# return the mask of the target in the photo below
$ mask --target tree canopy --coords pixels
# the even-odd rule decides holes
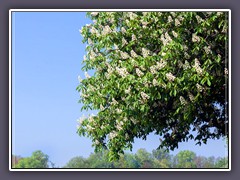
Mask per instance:
[[[49,158],[47,154],[45,154],[41,151],[38,150],[33,152],[31,157],[21,158],[15,166],[14,164],[14,168],[49,168],[48,161],[49,163]]]
[[[125,149],[131,149],[135,138],[146,139],[147,135],[152,132],[161,137],[158,147],[173,150],[178,147],[179,142],[187,141],[192,138],[200,145],[208,140],[228,136],[228,115],[227,111],[228,103],[227,95],[228,77],[228,12],[88,12],[87,15],[93,22],[84,26],[80,31],[83,36],[83,42],[87,43],[86,54],[83,59],[86,79],[79,78],[80,83],[77,89],[81,94],[79,102],[83,103],[82,110],[98,110],[97,115],[91,115],[79,118],[78,134],[91,137],[96,151],[108,148],[110,152],[110,159],[118,158]],[[89,75],[89,70],[94,70],[94,76]]]

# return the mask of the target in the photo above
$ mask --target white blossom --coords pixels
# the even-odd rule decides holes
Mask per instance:
[[[196,15],[196,17],[198,24],[202,23],[203,21],[203,20],[200,16]]]
[[[158,82],[154,77],[153,82],[153,86],[158,86]]]
[[[162,34],[160,38],[163,43],[164,46],[167,45],[168,42],[165,38],[163,34]]]
[[[124,123],[121,121],[119,122],[117,122],[116,127],[119,131],[123,129],[123,127],[122,127]]]
[[[139,77],[144,75],[144,74],[140,69],[136,68],[136,72]]]
[[[141,20],[141,22],[143,26],[143,28],[146,28],[149,23],[150,22],[147,22],[143,20]]]
[[[86,78],[90,78],[91,76],[86,72],[85,71],[85,76]]]
[[[91,26],[91,24],[86,24],[85,26],[88,28],[92,27]]]
[[[91,14],[90,12],[91,16],[96,16],[100,13],[96,12],[91,12]]]
[[[125,97],[121,97],[122,101],[125,101],[127,99]]]
[[[131,86],[129,86],[128,89],[125,90],[125,93],[128,94],[129,94],[131,90]]]
[[[228,75],[228,69],[226,68],[224,68],[224,74],[227,75]]]
[[[166,76],[169,81],[174,81],[175,77],[172,73],[167,73]]]
[[[95,27],[92,27],[90,30],[90,31],[92,34],[96,34],[97,33],[97,29],[96,31]]]
[[[203,71],[201,67],[200,68],[200,63],[196,57],[195,59],[195,63],[193,67],[194,67],[198,74],[202,74]]]
[[[145,94],[147,93],[142,92],[140,93],[143,100],[149,99],[150,98],[149,95]]]
[[[149,12],[142,12],[144,16],[147,16]]]
[[[181,25],[180,21],[176,18],[175,21],[175,26],[177,26]]]
[[[104,108],[101,104],[100,106],[100,110],[103,111],[104,109]]]
[[[185,63],[183,65],[183,69],[185,70],[190,68],[189,62],[186,60],[185,59]]]
[[[117,49],[119,49],[118,45],[114,44],[114,48]]]
[[[97,140],[95,140],[95,144],[98,145],[101,143]]]
[[[208,47],[206,46],[205,45],[204,50],[206,53],[207,54],[212,53],[212,52],[209,45]]]
[[[203,88],[202,86],[197,83],[196,86],[198,91],[201,92],[202,92]]]
[[[135,19],[137,16],[135,13],[131,12],[129,12],[129,16],[131,20]]]
[[[126,33],[126,29],[123,27],[121,27],[121,31],[122,33]]]
[[[150,72],[153,74],[157,74],[156,67],[155,66],[151,66],[150,68]]]
[[[117,105],[119,103],[114,99],[116,98],[112,98],[112,100],[111,104],[113,105]]]
[[[161,69],[165,67],[167,63],[167,62],[161,59],[161,61],[159,62],[157,62],[156,69],[160,70]]]
[[[180,101],[182,105],[186,105],[187,103],[187,101],[183,98],[185,97],[180,96]]]
[[[188,93],[188,96],[191,102],[192,101],[193,103],[194,99],[194,96],[190,93]]]
[[[132,124],[137,124],[137,120],[135,118],[131,117],[130,120],[134,123]]]
[[[117,114],[121,114],[122,112],[122,110],[117,108],[116,111]]]
[[[77,120],[77,121],[80,126],[81,126],[86,117],[84,115]]]
[[[181,60],[178,60],[178,67],[181,68],[183,67],[183,64]]]
[[[170,12],[170,13],[174,18],[176,15],[176,13],[174,12]]]
[[[148,50],[144,48],[142,48],[142,53],[144,58],[148,56],[150,54],[149,50]]]
[[[94,128],[88,124],[86,127],[88,131],[91,131],[95,129],[96,128]]]
[[[122,39],[122,46],[125,46],[127,43],[128,45],[128,43],[124,37]]]
[[[104,26],[103,28],[102,35],[106,35],[112,32],[111,28],[107,25],[108,26]]]
[[[80,84],[82,81],[82,79],[80,75],[78,75],[78,80]]]
[[[132,49],[131,52],[130,52],[132,57],[135,58],[139,57],[138,56]]]
[[[128,59],[129,57],[129,55],[125,52],[120,51],[121,58],[124,59]]]
[[[132,35],[132,41],[133,41],[137,40],[135,35],[133,33]]]
[[[168,32],[165,33],[165,37],[167,41],[167,42],[171,42],[172,40],[168,33]]]
[[[168,16],[168,23],[169,23],[173,22],[173,20],[171,16]]]
[[[88,40],[88,44],[92,45],[91,44],[93,43],[91,39],[89,37]]]
[[[184,52],[184,56],[186,59],[190,59],[190,55],[186,52]]]
[[[124,78],[129,74],[126,68],[120,68],[116,67],[116,70],[120,76],[124,77]]]
[[[117,136],[117,132],[115,131],[113,131],[109,133],[109,138],[110,140],[116,137]]]
[[[184,19],[184,17],[180,16],[178,16],[178,20],[181,21],[185,20]]]
[[[125,139],[128,140],[129,138],[129,137],[128,133],[125,133]]]
[[[178,37],[178,34],[174,31],[172,31],[173,36],[176,38]]]
[[[192,35],[192,41],[195,42],[200,42],[200,37],[198,36],[194,33]]]

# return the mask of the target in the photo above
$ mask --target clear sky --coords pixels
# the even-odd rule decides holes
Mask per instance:
[[[13,14],[12,29],[12,85],[13,89],[12,98],[13,115],[12,124],[13,122],[12,140],[13,154],[23,156],[21,157],[30,156],[33,151],[40,150],[49,155],[51,161],[58,166],[64,166],[72,157],[79,156],[88,157],[93,150],[90,139],[78,136],[76,132],[77,119],[83,114],[87,114],[91,112],[80,112],[81,104],[78,103],[79,97],[79,93],[75,90],[78,84],[78,75],[84,76],[84,72],[81,71],[83,57],[85,53],[85,46],[82,42],[82,37],[79,32],[79,29],[86,24],[92,22],[86,17],[84,12],[16,12]],[[182,150],[193,150],[197,155],[212,156],[225,156],[226,152],[225,144],[223,140],[210,140],[207,145],[194,146],[195,142],[181,143],[178,149],[170,154],[175,154]],[[145,148],[150,152],[159,146],[159,137],[151,134],[146,141],[136,140],[133,147],[134,154],[140,148]]]

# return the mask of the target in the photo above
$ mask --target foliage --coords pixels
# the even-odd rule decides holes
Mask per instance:
[[[108,156],[109,151],[105,151],[101,152],[93,153],[87,158],[79,157],[75,157],[70,160],[63,168],[136,168],[162,168],[160,169],[167,168],[228,168],[228,158],[226,157],[218,158],[212,157],[196,156],[195,152],[189,151],[181,151],[176,155],[174,156],[163,150],[153,150],[151,154],[144,149],[139,149],[135,154],[127,153],[121,154],[118,160],[109,161]]]
[[[34,152],[33,152],[31,157],[21,158],[18,162],[18,164],[16,164],[15,168],[49,168],[48,164],[49,160],[49,159],[48,155],[45,154],[41,151],[36,151]]]
[[[176,157],[177,159],[177,167],[180,168],[195,168],[197,167],[195,163],[194,162],[195,157],[196,159],[196,155],[195,153],[191,151],[185,150],[186,151],[182,151],[178,153]]]
[[[88,168],[88,166],[85,158],[81,157],[82,156],[78,156],[73,158],[62,168],[75,168],[84,167]]]
[[[15,168],[15,167],[18,163],[21,158],[22,160],[22,157],[20,156],[12,155],[11,159],[12,157],[12,167]]]
[[[216,162],[215,167],[218,168],[228,168],[228,158],[226,157],[222,157],[224,158],[221,158]]]
[[[163,137],[159,147],[173,150],[178,147],[179,142],[194,139],[197,144],[206,143],[208,139],[220,138],[222,136],[228,136],[228,117],[227,112],[228,102],[225,98],[228,81],[228,71],[227,66],[228,56],[227,52],[228,32],[228,14],[224,12],[91,12],[87,16],[93,20],[93,24],[88,24],[80,30],[84,38],[83,42],[88,42],[86,49],[87,53],[84,57],[84,71],[94,70],[94,75],[92,76],[85,72],[86,79],[79,78],[80,83],[77,89],[81,94],[80,102],[84,104],[81,110],[99,110],[98,114],[80,118],[79,121],[78,134],[92,138],[96,152],[108,148],[111,160],[119,158],[124,149],[131,149],[135,137],[144,139],[152,132]],[[195,136],[192,131],[196,131]]]

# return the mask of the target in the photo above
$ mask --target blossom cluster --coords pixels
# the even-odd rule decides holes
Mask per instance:
[[[200,37],[198,36],[194,33],[192,35],[192,41],[195,42],[200,42]]]
[[[82,124],[86,118],[84,115],[78,119],[77,120],[78,123],[77,128],[79,128]]]
[[[124,59],[128,59],[129,57],[129,55],[125,52],[120,51],[121,58]]]
[[[198,91],[201,92],[202,92],[203,88],[202,86],[197,83],[196,86]]]
[[[125,46],[127,43],[128,45],[128,43],[124,37],[122,39],[122,46]]]
[[[109,138],[110,140],[116,137],[117,136],[117,132],[115,131],[113,131],[109,133]]]
[[[153,86],[158,86],[160,84],[158,82],[154,77],[153,82]]]
[[[125,90],[125,93],[128,94],[129,94],[131,90],[131,86],[129,86],[128,89]]]
[[[149,95],[145,94],[147,93],[142,92],[140,93],[143,100],[146,100],[150,98]]]
[[[139,77],[144,75],[144,73],[138,68],[136,68],[136,73]]]
[[[180,96],[180,101],[182,105],[186,105],[187,103],[187,102],[184,97]]]
[[[167,31],[164,35],[163,33],[160,38],[163,43],[164,46],[171,42],[172,40],[172,39],[168,33]]]
[[[90,12],[91,16],[96,16],[100,13],[98,12],[91,12],[91,14]]]
[[[116,72],[117,70],[118,74],[124,78],[129,74],[126,68],[122,68],[116,67]]]
[[[173,81],[175,80],[173,79],[177,78],[171,73],[167,73],[166,76],[168,80],[172,82]]]
[[[185,63],[182,65],[184,70],[191,68],[190,67],[190,65],[188,61],[186,60],[185,59]]]
[[[228,69],[226,68],[224,68],[224,74],[227,75],[228,75]]]
[[[189,91],[188,96],[191,102],[195,101],[194,100],[194,97],[192,93],[191,94]]]
[[[197,72],[197,73],[201,75],[203,71],[201,67],[200,68],[200,63],[196,57],[194,61],[195,61],[195,64],[193,66]]]
[[[91,76],[86,72],[85,71],[85,76],[86,78],[90,78]]]
[[[112,32],[111,28],[107,25],[103,27],[102,35],[106,35]]]
[[[122,112],[122,110],[117,108],[116,111],[117,114],[121,114]]]
[[[123,123],[124,125],[123,121],[117,121],[116,127],[119,131],[123,129]]]
[[[206,53],[207,54],[212,54],[212,52],[209,45],[208,47],[206,46],[205,45],[204,50]]]
[[[133,58],[137,58],[138,56],[132,49],[130,52],[131,54],[132,59]]]
[[[81,83],[83,79],[82,79],[80,75],[78,75],[78,79],[79,83]]]
[[[128,14],[131,20],[133,20],[138,17],[137,16],[135,13],[131,12],[128,13]]]
[[[145,59],[150,53],[150,51],[145,48],[142,48],[142,54]]]
[[[155,66],[157,70],[159,70],[165,67],[167,63],[167,62],[161,59],[159,63],[158,61],[156,66]]]

